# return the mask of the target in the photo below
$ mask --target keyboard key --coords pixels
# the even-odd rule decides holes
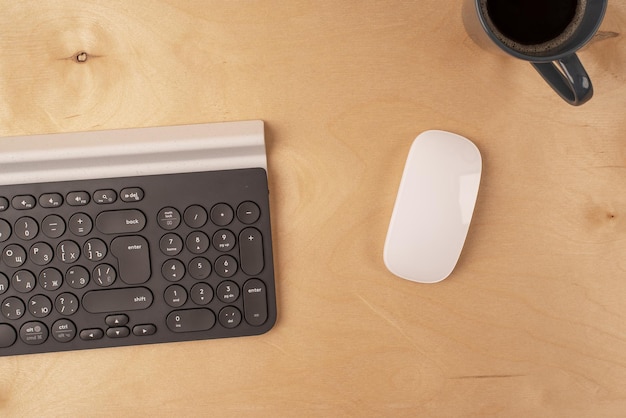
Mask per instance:
[[[111,328],[108,328],[106,332],[107,337],[112,338],[123,338],[129,336],[130,332],[130,330],[126,327],[115,327]]]
[[[92,231],[93,223],[91,218],[87,214],[83,213],[76,213],[70,217],[68,224],[68,228],[74,235],[82,237],[88,235]]]
[[[160,241],[160,249],[163,254],[170,257],[178,255],[183,249],[183,242],[181,238],[177,235],[173,233],[168,233],[163,236]]]
[[[41,228],[42,232],[46,237],[51,238],[59,238],[65,231],[65,224],[64,220],[60,216],[52,214],[45,217],[42,223]]]
[[[161,271],[164,278],[169,281],[174,282],[178,281],[182,279],[185,273],[185,269],[184,265],[180,260],[174,259],[170,259],[165,262],[162,267]]]
[[[62,293],[58,295],[55,301],[55,308],[60,314],[65,315],[72,315],[77,311],[79,306],[78,299],[74,294],[70,293]]]
[[[8,200],[4,197],[0,196],[0,212],[7,210],[9,206],[9,204]]]
[[[213,245],[217,250],[221,252],[225,252],[229,251],[234,248],[236,240],[235,235],[231,231],[224,229],[217,231],[213,236]]]
[[[208,217],[206,210],[202,206],[196,205],[192,205],[185,210],[184,215],[184,220],[187,225],[192,228],[199,228],[205,225]]]
[[[24,302],[20,299],[16,297],[7,297],[2,303],[1,311],[4,317],[10,320],[20,319],[25,313],[25,307]]]
[[[97,238],[92,238],[85,242],[83,249],[83,253],[88,260],[95,262],[100,261],[106,256],[107,252],[107,248],[105,243],[101,240]]]
[[[36,284],[36,279],[32,272],[25,270],[19,270],[13,274],[11,281],[11,286],[17,291],[21,293],[26,293],[31,292],[34,288]]]
[[[239,289],[236,283],[229,281],[224,281],[219,284],[216,290],[216,295],[218,299],[225,303],[234,303],[238,299],[239,295]]]
[[[56,193],[49,193],[43,194],[39,197],[39,203],[41,207],[46,208],[55,208],[61,206],[63,202],[63,198],[60,194]]]
[[[36,200],[33,196],[29,195],[18,195],[13,198],[11,203],[13,208],[17,210],[26,210],[31,209],[36,205]]]
[[[122,189],[120,193],[120,197],[123,202],[138,202],[142,200],[144,196],[144,193],[142,189],[137,187],[130,188],[126,188]]]
[[[210,241],[207,235],[200,231],[194,231],[189,234],[186,239],[186,246],[189,251],[194,254],[201,254],[205,252],[209,249],[210,245]]]
[[[128,324],[129,320],[128,316],[124,314],[116,314],[114,315],[108,315],[105,319],[105,323],[110,327],[124,326],[124,325]]]
[[[4,348],[9,347],[15,343],[17,336],[16,332],[15,332],[14,328],[7,324],[0,324],[0,348]]]
[[[138,236],[125,236],[115,238],[111,244],[111,252],[118,259],[119,272],[121,280],[127,284],[141,284],[147,282],[151,275],[149,245],[145,238]]]
[[[55,291],[62,285],[63,281],[63,277],[61,273],[57,269],[53,268],[46,268],[40,272],[39,277],[39,286],[48,291]]]
[[[247,323],[254,326],[259,326],[266,322],[268,316],[267,303],[267,292],[265,284],[260,279],[250,279],[244,284],[243,289],[244,315]]]
[[[202,282],[196,284],[191,288],[190,295],[191,299],[195,304],[200,305],[204,305],[209,304],[213,297],[213,291],[211,287],[206,283]]]
[[[141,324],[133,327],[133,334],[136,336],[147,336],[152,335],[156,333],[156,326],[152,324]]]
[[[31,314],[32,315],[37,318],[43,318],[49,315],[52,309],[52,303],[49,298],[43,295],[35,295],[29,300],[28,305],[28,309]]]
[[[255,222],[259,219],[260,215],[260,211],[259,207],[255,203],[250,201],[247,201],[240,204],[237,209],[237,216],[240,221],[245,224],[251,224]]]
[[[60,242],[57,247],[57,257],[64,263],[70,264],[76,262],[80,255],[80,248],[76,242],[70,240],[66,240]]]
[[[166,323],[169,329],[174,332],[188,332],[205,331],[211,329],[215,324],[215,315],[211,310],[204,308],[195,308],[197,309],[181,310],[174,311],[167,315]]]
[[[59,342],[65,343],[73,340],[77,332],[75,324],[71,321],[67,319],[62,319],[55,321],[50,330],[50,332],[55,340]]]
[[[97,328],[93,328],[89,329],[83,329],[79,334],[81,339],[84,340],[88,341],[97,340],[101,339],[104,335],[103,331],[101,329]]]
[[[232,277],[236,273],[237,269],[237,263],[235,258],[229,255],[224,255],[217,258],[215,262],[215,270],[217,274],[221,277],[226,278]]]
[[[92,273],[92,277],[94,282],[98,285],[103,287],[107,287],[112,285],[115,281],[117,277],[117,273],[115,268],[108,264],[104,263],[95,267]]]
[[[8,278],[2,273],[0,273],[0,294],[2,294],[6,292],[8,290],[9,284]]]
[[[164,299],[167,304],[172,307],[180,307],[186,303],[187,299],[187,294],[186,289],[179,285],[171,285],[165,290],[164,295]]]
[[[29,253],[30,260],[37,265],[42,266],[49,264],[53,259],[53,249],[47,243],[43,242],[39,242],[31,246]]]
[[[227,306],[220,310],[218,317],[218,320],[221,325],[226,328],[235,328],[240,324],[242,316],[240,311],[236,307],[232,306]]]
[[[160,210],[157,216],[157,221],[160,227],[165,230],[172,230],[177,228],[180,224],[180,214],[175,208],[167,207]]]
[[[189,275],[193,278],[197,280],[203,280],[209,277],[211,270],[211,265],[209,261],[205,258],[201,257],[196,257],[189,262],[188,269]]]
[[[117,199],[117,195],[115,191],[111,189],[104,190],[98,190],[94,193],[93,197],[93,201],[98,204],[109,204],[114,203]]]
[[[74,192],[67,193],[66,200],[69,206],[82,206],[87,205],[90,201],[90,197],[89,193],[82,191],[78,191]]]
[[[99,231],[105,234],[118,234],[133,233],[141,231],[145,227],[146,221],[144,214],[140,210],[132,209],[128,210],[106,211],[99,214],[96,219],[96,226]]]
[[[212,207],[210,214],[211,220],[215,225],[221,226],[225,226],[229,224],[233,219],[233,209],[227,204],[223,203],[219,203]]]
[[[17,237],[23,240],[31,240],[37,236],[39,229],[37,222],[33,218],[27,217],[22,217],[15,222],[14,228],[14,232]]]
[[[259,230],[250,227],[241,231],[239,238],[240,261],[242,270],[249,275],[257,275],[264,269],[263,239]]]
[[[25,343],[29,345],[36,345],[43,344],[47,339],[49,334],[46,325],[41,322],[37,321],[30,321],[23,324],[20,330],[20,339]]]
[[[6,221],[2,219],[0,219],[0,242],[3,242],[9,239],[11,235],[11,228],[10,224]]]
[[[93,313],[106,313],[130,311],[147,309],[153,303],[153,296],[150,290],[144,287],[132,287],[126,288],[87,291],[82,299],[83,308],[88,312]]]
[[[10,244],[4,248],[2,255],[2,260],[8,267],[15,268],[22,266],[26,260],[26,252],[21,246],[14,244]]]
[[[65,278],[66,281],[69,286],[75,289],[81,289],[85,287],[89,283],[90,277],[89,273],[85,267],[79,266],[73,266],[67,270]]]

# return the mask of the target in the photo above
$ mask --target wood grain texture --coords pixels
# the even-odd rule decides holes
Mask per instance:
[[[280,319],[272,331],[260,337],[0,358],[0,416],[515,416],[616,417],[626,414],[626,40],[626,3],[612,0],[597,38],[579,54],[594,83],[595,97],[579,109],[567,105],[551,91],[529,64],[483,51],[465,35],[458,1],[300,1],[244,0],[228,1],[0,1],[0,136],[250,119],[266,120]],[[382,264],[383,242],[404,162],[412,139],[425,129],[445,129],[470,137],[483,152],[484,170],[479,199],[466,247],[454,275],[437,285],[419,285],[393,277]]]

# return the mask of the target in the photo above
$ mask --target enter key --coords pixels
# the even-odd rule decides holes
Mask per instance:
[[[120,279],[127,284],[139,284],[144,283],[149,279],[151,274],[149,248],[148,242],[142,236],[122,236],[114,239],[111,244],[111,252],[118,260]]]

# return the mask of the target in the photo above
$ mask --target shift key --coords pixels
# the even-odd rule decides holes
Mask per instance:
[[[86,292],[82,299],[83,308],[88,312],[93,313],[99,313],[120,312],[146,309],[153,303],[153,296],[150,290],[144,287],[131,287],[124,288],[90,291]]]

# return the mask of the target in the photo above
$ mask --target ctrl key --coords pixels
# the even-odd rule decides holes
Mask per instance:
[[[38,321],[30,321],[23,324],[20,330],[20,337],[23,342],[30,345],[38,345],[43,343],[47,340],[49,333],[46,325]]]

